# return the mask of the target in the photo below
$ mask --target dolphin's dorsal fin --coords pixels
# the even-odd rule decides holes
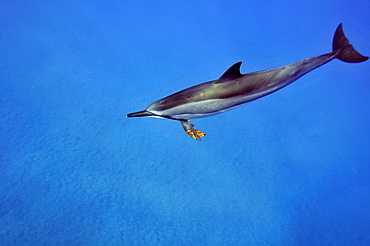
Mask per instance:
[[[242,76],[242,74],[240,72],[240,67],[242,63],[243,62],[237,62],[228,69],[215,83],[223,83],[223,82],[236,79]]]

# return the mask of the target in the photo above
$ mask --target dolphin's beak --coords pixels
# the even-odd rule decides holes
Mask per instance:
[[[153,116],[153,114],[145,110],[141,111],[128,114],[127,117],[138,117],[149,116]]]

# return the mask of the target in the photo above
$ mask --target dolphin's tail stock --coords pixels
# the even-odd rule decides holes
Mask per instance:
[[[342,61],[350,63],[357,63],[361,62],[366,61],[369,57],[364,56],[357,52],[349,42],[349,41],[345,36],[342,27],[342,22],[337,28],[334,35],[332,47],[333,48],[333,52],[338,52],[336,58],[337,58]]]

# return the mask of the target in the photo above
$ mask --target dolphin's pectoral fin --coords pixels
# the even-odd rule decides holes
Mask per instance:
[[[197,141],[202,141],[201,138],[202,137],[206,135],[198,129],[194,129],[194,124],[189,120],[180,120],[181,123],[186,133],[194,139],[199,140]]]

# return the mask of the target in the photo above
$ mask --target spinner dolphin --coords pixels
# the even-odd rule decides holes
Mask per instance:
[[[220,113],[239,106],[272,93],[286,86],[295,81],[307,73],[323,65],[336,58],[344,62],[357,63],[366,61],[368,57],[359,54],[353,47],[345,36],[342,29],[342,23],[337,28],[334,35],[332,46],[332,52],[318,56],[302,60],[282,67],[256,72],[244,74],[240,73],[241,62],[236,63],[229,68],[219,79],[207,82],[188,88],[156,101],[148,106],[145,110],[128,114],[127,117],[140,117],[145,116],[165,118],[180,121],[186,133],[193,138],[200,141],[205,134],[194,128],[194,124],[189,120],[204,117]]]

